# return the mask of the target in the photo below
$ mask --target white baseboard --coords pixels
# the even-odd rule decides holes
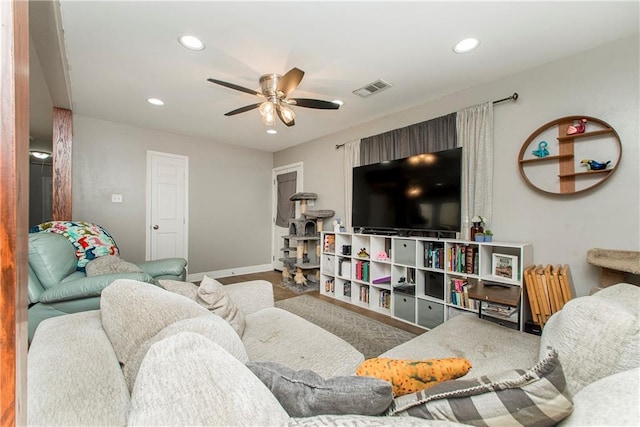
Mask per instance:
[[[188,274],[186,280],[190,282],[201,281],[205,275],[206,275],[212,278],[218,278],[225,277],[262,272],[273,271],[273,266],[270,264],[265,264],[261,265],[249,266],[222,270],[213,271],[198,273]]]

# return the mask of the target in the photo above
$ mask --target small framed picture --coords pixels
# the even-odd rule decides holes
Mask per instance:
[[[518,280],[518,256],[493,253],[492,256],[492,275],[494,276],[503,278],[515,281]]]

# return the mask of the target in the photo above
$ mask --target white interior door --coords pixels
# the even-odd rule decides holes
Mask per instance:
[[[188,157],[174,154],[147,151],[147,248],[146,259],[151,260],[172,257],[179,257],[188,259]]]
[[[303,191],[303,162],[293,164],[284,166],[273,169],[272,174],[272,257],[272,263],[274,270],[282,271],[283,265],[280,259],[283,255],[282,249],[284,242],[283,237],[289,233],[288,224],[286,227],[277,225],[276,221],[278,209],[278,176],[295,172],[296,176],[295,189],[295,193]],[[299,203],[296,203],[295,217],[298,218],[300,216]]]

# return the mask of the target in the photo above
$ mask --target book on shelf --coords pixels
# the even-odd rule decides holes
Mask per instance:
[[[333,278],[332,278],[325,281],[325,292],[332,293],[335,291],[335,282]]]
[[[324,239],[324,243],[323,248],[324,252],[329,253],[334,253],[335,251],[335,235],[331,234],[325,234]]]
[[[378,306],[386,309],[390,309],[391,301],[391,292],[388,290],[383,290],[379,292]]]
[[[478,274],[478,257],[477,255],[478,251],[477,246],[465,244],[454,244],[449,251],[449,262],[448,266],[450,271],[455,272],[469,274]]]
[[[351,282],[345,282],[343,285],[343,295],[346,297],[351,297]]]
[[[440,269],[444,268],[444,246],[440,243],[428,242],[425,246],[425,251],[424,255],[425,261],[425,267],[430,268]]]
[[[505,318],[509,318],[518,311],[518,308],[516,307],[507,306],[495,303],[485,303],[482,309],[483,314],[490,315],[496,317]]]
[[[468,294],[468,290],[471,285],[465,280],[456,278],[451,278],[451,304],[464,308],[475,310],[479,309],[478,308],[478,301],[469,298]]]
[[[360,288],[359,300],[364,303],[369,303],[369,297],[370,291],[369,286],[365,285],[361,285]]]

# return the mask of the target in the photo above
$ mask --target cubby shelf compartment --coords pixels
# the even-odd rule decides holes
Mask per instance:
[[[573,194],[583,192],[602,184],[613,175],[620,162],[622,150],[620,139],[615,129],[605,122],[596,118],[585,116],[567,116],[552,121],[542,126],[532,133],[522,146],[520,151],[518,164],[520,173],[525,182],[537,190],[550,194]],[[606,169],[580,171],[575,168],[583,167],[580,162],[583,159],[593,159],[599,161],[611,160],[611,166]],[[551,142],[552,138],[556,140],[557,144],[548,143],[548,148],[550,155],[543,157],[531,157],[532,149],[536,147],[536,141],[544,139]],[[583,133],[567,135],[567,131],[569,127],[582,118],[587,119],[586,126],[587,131]],[[554,163],[558,164],[555,181],[547,177],[550,170],[536,171],[536,169]],[[577,152],[575,146],[578,142],[581,147],[581,151]],[[598,154],[607,158],[594,159]],[[578,157],[579,153],[585,154]]]
[[[425,237],[403,237],[327,232],[323,232],[323,242],[328,234],[336,244],[333,252],[322,252],[321,261],[322,283],[330,283],[329,287],[321,286],[321,294],[380,313],[425,329],[430,329],[459,314],[477,314],[477,309],[463,306],[452,299],[453,279],[463,280],[471,286],[483,281],[494,282],[515,286],[522,292],[522,271],[533,263],[533,250],[530,244],[495,242],[484,243],[451,239],[441,239]],[[518,280],[494,276],[492,269],[492,258],[494,253],[517,257]],[[455,262],[452,258],[458,256],[458,265],[462,258],[459,251],[463,248],[471,248],[471,272],[467,273],[466,264],[463,272],[454,271]],[[357,280],[356,275],[356,262],[365,262],[369,264],[369,277],[365,280]],[[358,257],[356,252],[366,247],[370,258]],[[521,305],[521,319],[527,317],[528,303]],[[388,259],[382,261],[374,258],[383,251]],[[434,250],[438,250],[438,267],[432,267],[435,259]],[[386,279],[381,283],[374,283],[379,279]]]

